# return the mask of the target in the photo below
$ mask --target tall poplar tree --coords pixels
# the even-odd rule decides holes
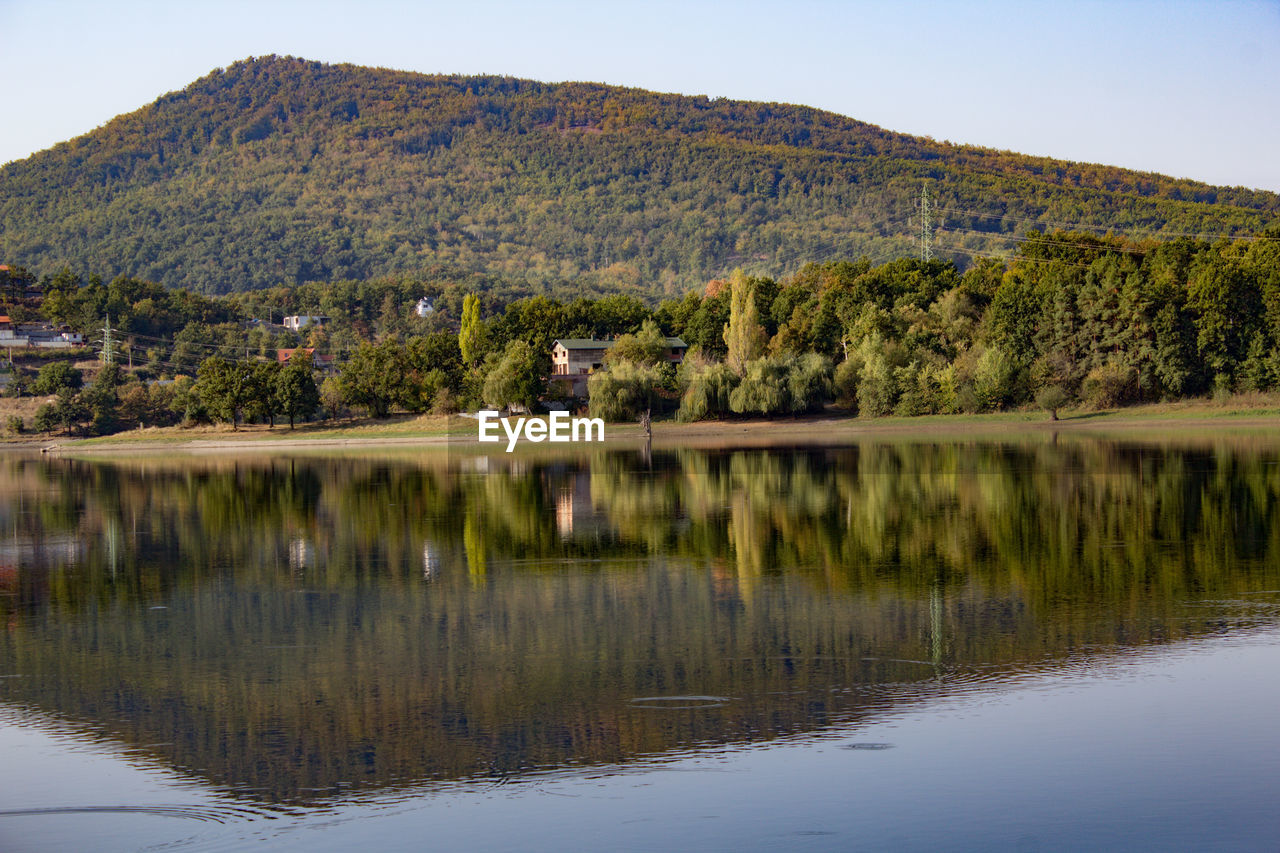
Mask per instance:
[[[729,321],[724,328],[724,338],[727,348],[726,364],[739,376],[745,375],[747,363],[756,360],[763,355],[765,344],[765,332],[760,322],[753,289],[741,269],[736,269],[730,277],[730,312]]]
[[[483,353],[484,326],[480,314],[480,300],[476,294],[468,294],[464,297],[459,336],[459,344],[464,364],[472,366],[481,360]]]

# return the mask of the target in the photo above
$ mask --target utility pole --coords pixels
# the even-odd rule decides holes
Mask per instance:
[[[926,182],[921,189],[920,212],[920,226],[921,260],[926,263],[932,259],[932,227],[930,211],[930,201]]]
[[[109,366],[114,363],[114,347],[111,335],[114,330],[110,327],[109,313],[105,320],[103,330],[102,348],[100,356],[105,365]]]

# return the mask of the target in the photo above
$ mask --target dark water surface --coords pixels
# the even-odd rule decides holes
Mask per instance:
[[[87,461],[0,455],[0,850],[471,849],[495,850],[1276,849],[1280,841],[1280,439],[1145,442],[1037,437],[1022,440],[712,451],[600,451],[574,456],[213,457]]]

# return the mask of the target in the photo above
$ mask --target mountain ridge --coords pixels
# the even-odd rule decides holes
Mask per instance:
[[[1066,223],[1087,231],[1112,231],[1136,238],[1252,234],[1280,220],[1280,194],[909,136],[812,107],[660,93],[595,83],[549,83],[496,76],[430,75],[271,56],[235,62],[83,135],[0,168],[0,258],[46,274],[62,267],[131,275],[204,292],[225,292],[313,280],[360,279],[446,267],[545,283],[579,280],[655,293],[675,293],[741,264],[779,275],[806,261],[863,254],[879,259],[915,252],[914,204],[926,182],[945,221],[936,250],[962,261],[973,253],[1005,254],[1030,227]]]

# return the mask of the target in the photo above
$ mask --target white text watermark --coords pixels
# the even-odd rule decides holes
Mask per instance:
[[[483,443],[496,443],[502,440],[498,424],[507,437],[506,452],[512,452],[519,438],[535,443],[546,441],[556,443],[604,441],[604,421],[600,418],[571,417],[568,412],[560,411],[551,412],[547,419],[535,418],[502,418],[499,412],[491,410],[478,411],[478,440]]]

